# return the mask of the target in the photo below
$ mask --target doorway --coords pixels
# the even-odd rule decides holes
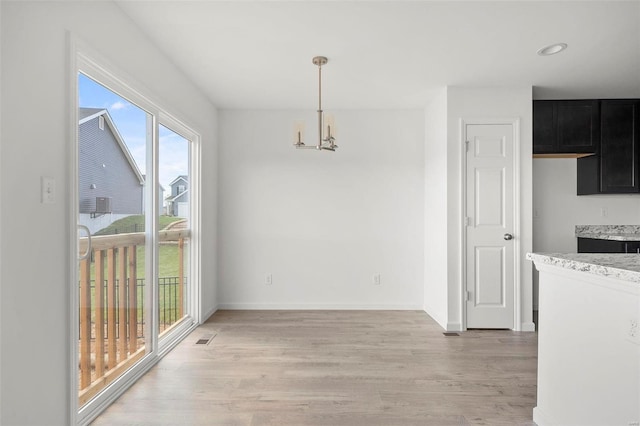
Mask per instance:
[[[72,77],[72,137],[70,178],[74,188],[70,201],[70,212],[79,229],[72,231],[77,240],[72,249],[74,262],[71,275],[71,365],[74,373],[70,388],[74,423],[87,424],[198,325],[200,289],[199,256],[200,136],[182,122],[91,58],[77,51]],[[173,200],[183,207],[175,214],[167,207]],[[172,195],[173,186],[181,191]]]

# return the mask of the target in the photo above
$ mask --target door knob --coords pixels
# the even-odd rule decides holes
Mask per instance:
[[[513,235],[509,233],[505,233],[507,234],[504,234],[504,240],[511,240],[513,239]]]

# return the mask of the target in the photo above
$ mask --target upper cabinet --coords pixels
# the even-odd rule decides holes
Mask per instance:
[[[600,154],[596,156],[578,159],[577,168],[577,195],[616,193],[640,193],[640,173],[639,175],[640,155],[640,99],[626,99],[624,100],[600,100],[600,128],[601,132],[600,145]]]
[[[639,157],[639,146],[638,115],[640,103],[636,100],[609,100],[601,102],[601,128],[602,132],[601,141],[601,193],[627,193],[640,192],[638,163]]]
[[[578,154],[583,153],[592,154],[597,153],[600,143],[600,102],[596,100],[542,100],[533,102],[533,154]]]

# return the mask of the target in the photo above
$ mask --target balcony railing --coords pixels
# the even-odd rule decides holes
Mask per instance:
[[[130,233],[91,237],[91,256],[80,262],[79,305],[79,406],[83,405],[143,357],[145,352],[145,278],[138,276],[138,250],[145,247],[145,233]],[[190,230],[180,229],[159,232],[160,247],[177,244],[177,277],[159,277],[159,290],[158,294],[160,333],[168,330],[184,316],[183,308],[187,279],[184,272],[185,242],[189,239]],[[80,239],[80,253],[86,253],[87,239]]]

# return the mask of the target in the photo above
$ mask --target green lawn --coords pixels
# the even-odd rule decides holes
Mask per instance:
[[[107,227],[102,229],[93,235],[108,235],[125,233],[136,232],[144,232],[145,220],[145,215],[132,215],[113,222]],[[183,218],[171,216],[159,216],[159,229],[163,229],[170,224],[177,221],[183,220]]]

